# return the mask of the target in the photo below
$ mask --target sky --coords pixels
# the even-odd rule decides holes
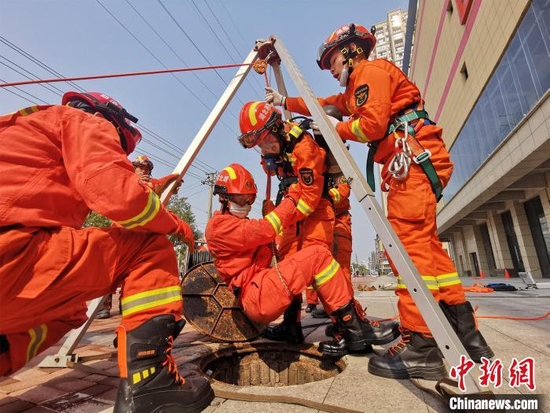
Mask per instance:
[[[277,0],[25,0],[0,0],[0,83],[32,79],[85,76],[242,63],[253,47],[255,40],[274,35],[282,40],[314,93],[319,96],[327,96],[343,91],[329,73],[318,68],[316,58],[319,45],[339,26],[353,22],[369,27],[385,19],[387,11],[408,8],[408,0]],[[155,164],[153,176],[158,177],[172,172],[239,68],[223,69],[59,83],[0,88],[0,114],[7,113],[35,104],[59,104],[63,93],[79,87],[88,91],[104,92],[117,100],[132,114],[136,116],[144,138],[130,159],[142,154],[148,155]],[[187,198],[195,215],[198,229],[203,231],[207,221],[209,186],[202,184],[207,173],[219,171],[231,163],[240,163],[252,172],[257,183],[259,195],[251,214],[251,218],[259,218],[266,181],[257,150],[243,149],[236,140],[239,133],[238,113],[245,102],[264,99],[265,77],[251,71],[202,148],[185,176],[179,195]],[[354,196],[352,200],[354,261],[367,262],[374,245],[375,231]],[[350,151],[360,168],[364,170],[367,146],[352,142]],[[297,93],[291,79],[283,70],[285,83],[290,96]],[[219,208],[219,202],[214,198],[213,209]],[[269,83],[276,85],[271,74]]]

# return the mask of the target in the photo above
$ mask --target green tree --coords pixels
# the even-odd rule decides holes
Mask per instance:
[[[168,209],[190,225],[193,231],[195,239],[201,238],[204,235],[197,229],[195,216],[191,209],[191,205],[188,203],[187,198],[177,196],[173,194],[168,204]],[[174,237],[170,237],[177,250],[182,247],[183,243]]]
[[[84,228],[89,227],[106,227],[110,226],[112,221],[109,219],[97,213],[98,212],[91,211],[87,217],[83,225]]]

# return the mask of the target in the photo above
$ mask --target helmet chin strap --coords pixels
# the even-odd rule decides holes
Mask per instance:
[[[345,64],[343,69],[340,75],[339,82],[340,86],[346,88],[349,80],[350,71],[349,66],[348,64],[347,64]]]

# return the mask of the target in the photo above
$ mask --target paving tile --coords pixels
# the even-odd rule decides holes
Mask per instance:
[[[55,411],[41,406],[36,406],[32,408],[27,410],[24,410],[24,413],[51,413]]]
[[[73,405],[68,407],[64,411],[68,413],[96,413],[103,410],[107,409],[111,407],[109,403],[95,399],[91,399],[79,404]]]
[[[113,406],[116,399],[118,390],[118,387],[114,387],[116,388],[111,388],[108,390],[102,393],[97,395],[95,398],[100,400],[112,402]]]
[[[68,411],[73,408],[82,404],[87,401],[92,399],[92,396],[86,394],[80,393],[67,394],[67,395],[48,402],[42,404],[43,407],[59,412],[64,412]]]
[[[34,404],[27,401],[16,399],[7,404],[3,405],[2,406],[2,410],[1,408],[2,413],[17,413],[35,407],[35,405]]]
[[[101,384],[96,384],[92,386],[81,390],[80,392],[84,394],[87,394],[95,397],[96,396],[100,394],[104,393],[109,390],[113,388],[112,387],[107,385]]]
[[[3,396],[3,394],[1,398],[0,396],[0,407],[11,403],[17,400],[17,398],[12,396]]]
[[[28,389],[17,391],[10,393],[10,397],[16,397],[21,400],[28,401],[38,405],[50,400],[58,398],[67,394],[68,392],[63,390],[55,389],[57,388],[47,386],[42,384],[38,386]]]
[[[96,385],[96,383],[80,379],[73,379],[65,380],[65,378],[60,379],[62,380],[49,381],[47,385],[70,393],[71,393],[80,391]]]

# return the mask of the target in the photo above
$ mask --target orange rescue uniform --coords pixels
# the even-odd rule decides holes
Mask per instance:
[[[333,180],[329,193],[335,205],[335,219],[334,234],[333,255],[346,275],[351,279],[352,236],[351,217],[350,211],[351,207],[349,199],[351,189],[349,184],[344,176],[339,176]]]
[[[331,203],[323,194],[324,188],[325,152],[308,133],[297,130],[297,125],[285,123],[285,133],[293,133],[298,136],[297,141],[291,153],[283,153],[283,159],[286,166],[279,166],[276,175],[283,180],[292,177],[296,178],[301,188],[301,196],[296,207],[297,211],[294,222],[284,228],[280,239],[279,248],[280,257],[284,259],[288,255],[310,245],[321,245],[331,250],[333,241],[334,209]],[[265,167],[265,162],[261,160],[267,174],[271,173]]]
[[[382,180],[389,183],[388,206],[388,219],[436,300],[453,305],[465,302],[464,292],[454,264],[442,248],[437,234],[436,221],[436,202],[429,180],[419,165],[413,162],[407,178],[401,181],[392,178],[387,169],[394,152],[395,136],[387,134],[388,126],[406,111],[424,105],[419,90],[396,65],[384,59],[377,59],[373,61],[362,60],[355,64],[344,93],[319,99],[320,105],[335,105],[349,120],[338,123],[336,129],[342,139],[366,143],[378,141],[379,145],[374,160],[384,165],[382,172]],[[452,175],[453,165],[442,138],[442,129],[423,119],[411,122],[415,129],[418,141],[431,152],[431,161],[444,188]],[[416,332],[429,333],[427,326],[406,288],[403,280],[399,278],[396,293],[399,297],[399,306],[401,322],[405,328]],[[286,108],[291,111],[309,115],[304,99],[288,97],[286,101]]]
[[[158,196],[146,186],[138,183],[139,178],[121,148],[118,133],[109,121],[66,106],[34,106],[0,117],[0,140],[3,148],[0,152],[0,295],[0,334],[7,336],[9,351],[0,355],[0,375],[14,373],[36,355],[58,341],[68,332],[86,321],[86,301],[111,293],[124,281],[122,289],[122,326],[131,331],[152,317],[162,314],[173,314],[178,321],[182,318],[182,303],[176,258],[171,244],[165,235],[177,231],[179,220],[162,206]],[[80,228],[91,209],[115,221],[119,226],[106,228]],[[187,226],[186,230],[192,240],[192,230]]]
[[[263,219],[242,219],[227,213],[216,212],[208,224],[205,232],[210,251],[219,274],[228,284],[237,296],[244,311],[253,321],[264,323],[268,323],[279,317],[295,298],[304,291],[308,285],[314,285],[326,309],[330,313],[347,304],[352,298],[344,283],[345,275],[326,247],[315,245],[304,248],[280,261],[275,268],[270,268],[273,255],[270,245],[278,234],[289,215],[294,213],[294,204],[289,200],[284,200],[277,208]]]

